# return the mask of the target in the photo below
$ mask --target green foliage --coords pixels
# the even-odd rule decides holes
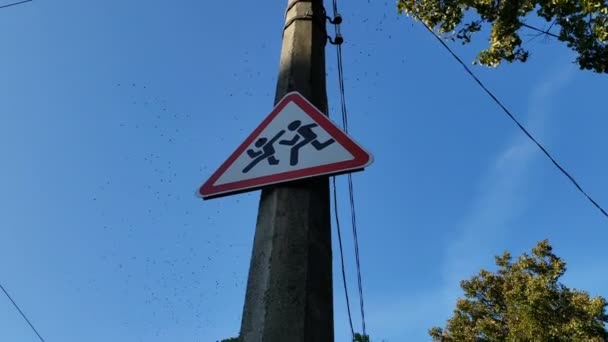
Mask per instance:
[[[370,340],[369,335],[363,335],[359,333],[355,333],[355,335],[353,341],[354,342],[370,342]]]
[[[608,341],[608,332],[604,326],[608,321],[608,316],[605,311],[608,302],[602,297],[591,298],[588,293],[568,288],[557,281],[566,271],[565,262],[552,253],[552,248],[547,240],[539,242],[532,250],[531,256],[525,253],[514,262],[508,252],[496,257],[498,271],[494,273],[484,270],[469,280],[462,281],[461,285],[466,297],[458,299],[453,317],[448,320],[445,329],[434,327],[428,331],[435,342],[469,341]]]
[[[239,342],[239,338],[238,337],[235,337],[231,338],[225,339],[221,341],[219,342]]]
[[[466,44],[470,42],[472,35],[482,29],[483,24],[489,24],[491,28],[489,47],[479,53],[476,62],[487,66],[496,67],[503,61],[519,61],[526,62],[530,53],[523,48],[519,30],[534,28],[525,23],[534,11],[538,17],[551,23],[549,27],[560,27],[560,32],[554,36],[578,53],[577,61],[581,69],[588,69],[600,73],[608,73],[608,0],[398,0],[398,13],[406,13],[423,22],[438,33]],[[473,19],[465,20],[465,14],[473,14],[474,10],[476,14]]]

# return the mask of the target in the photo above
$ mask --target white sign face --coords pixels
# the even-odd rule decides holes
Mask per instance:
[[[213,185],[219,185],[238,181],[244,178],[254,178],[306,168],[314,167],[337,162],[353,160],[354,156],[338,143],[326,132],[322,129],[299,107],[291,101],[261,133],[258,139],[248,147],[247,151],[236,159],[233,163]]]
[[[280,101],[272,112],[245,141],[199,190],[199,195],[206,198],[257,188],[267,185],[326,174],[332,174],[361,169],[370,164],[372,160],[371,156],[298,93],[290,93]]]

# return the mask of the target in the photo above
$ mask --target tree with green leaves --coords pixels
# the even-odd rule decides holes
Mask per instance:
[[[551,36],[564,43],[578,54],[576,61],[582,69],[592,70],[599,73],[608,73],[608,0],[398,0],[398,13],[406,13],[423,22],[437,33],[447,38],[460,41],[464,44],[470,43],[474,33],[481,31],[485,24],[490,27],[489,47],[479,52],[476,63],[488,66],[496,67],[503,61],[518,61],[525,62],[530,54],[522,45],[521,30],[531,30],[538,34]],[[530,24],[539,21],[548,23],[546,28],[540,28]]]
[[[599,341],[608,341],[608,332],[605,325],[608,321],[606,311],[607,301],[599,296],[592,298],[586,292],[568,288],[558,281],[566,269],[565,262],[554,254],[548,240],[538,242],[531,255],[525,253],[513,261],[509,252],[495,258],[498,268],[496,272],[481,270],[479,274],[460,283],[466,297],[458,299],[453,316],[448,320],[445,328],[434,327],[428,331],[435,342],[470,341]]]

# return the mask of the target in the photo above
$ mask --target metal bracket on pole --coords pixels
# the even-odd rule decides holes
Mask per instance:
[[[336,25],[340,25],[341,24],[343,20],[342,21],[342,16],[340,14],[336,14],[334,18],[333,19],[330,17],[326,15],[326,19],[332,24]]]
[[[340,29],[340,25],[342,22],[342,17],[338,14],[337,13],[335,17],[332,21],[332,19],[326,16],[327,20],[335,26],[335,37],[333,40],[332,37],[328,35],[327,38],[329,42],[333,45],[341,45],[344,41],[343,37],[342,37]]]
[[[328,35],[327,38],[329,42],[333,45],[341,45],[344,41],[343,37],[339,34],[337,34],[335,38],[336,39],[332,39],[332,37]]]
[[[327,38],[329,42],[333,45],[341,45],[344,41],[340,31],[340,25],[343,21],[342,17],[339,13],[335,13],[333,18],[330,17],[326,15],[325,16],[328,21],[335,26],[336,34],[334,39],[328,35]]]

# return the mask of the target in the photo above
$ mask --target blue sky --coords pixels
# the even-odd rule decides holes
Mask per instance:
[[[0,10],[0,95],[0,190],[0,279],[47,341],[152,341],[213,341],[238,334],[259,195],[255,192],[203,202],[192,194],[272,108],[285,3],[238,1],[39,1]],[[493,256],[507,249],[518,255],[546,237],[568,264],[565,284],[608,297],[605,245],[608,240],[608,223],[538,151],[420,25],[397,15],[393,1],[342,1],[345,78],[351,135],[375,155],[375,164],[354,176],[368,333],[377,341],[426,341],[428,327],[443,325],[460,293],[457,282],[492,264]],[[549,40],[535,39],[527,45],[533,51],[529,62],[491,70],[474,66],[477,74],[582,183],[601,205],[608,206],[608,166],[603,148],[608,144],[608,108],[605,97],[607,76],[578,71],[570,50]],[[0,295],[0,341],[33,342],[37,339],[7,299]],[[336,341],[348,341],[348,326],[336,251],[334,282]],[[330,115],[337,120],[339,103],[334,46],[327,46]],[[357,288],[351,237],[346,233],[348,285],[354,297]],[[468,62],[485,39],[480,35],[470,47],[452,46]],[[343,222],[347,221],[345,178],[338,179]]]

